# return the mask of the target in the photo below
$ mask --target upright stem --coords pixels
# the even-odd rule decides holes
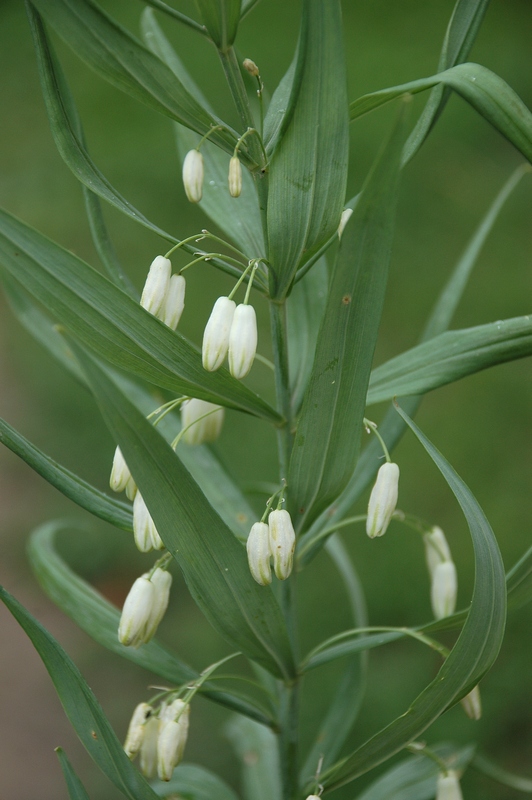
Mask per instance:
[[[298,793],[298,761],[297,757],[298,733],[299,687],[297,683],[292,686],[282,686],[280,693],[279,721],[281,725],[281,729],[279,745],[281,774],[283,785],[283,800],[294,800]]]
[[[270,304],[270,315],[272,334],[272,341],[274,356],[277,409],[284,417],[286,421],[285,425],[278,430],[278,447],[281,479],[287,479],[289,461],[293,442],[292,423],[292,414],[289,381],[288,350],[286,318],[286,305],[284,301],[280,303],[272,300]]]
[[[252,114],[246,89],[235,53],[234,48],[230,47],[227,51],[219,51],[219,55],[226,78],[244,129],[256,127]],[[264,166],[264,156],[257,135],[255,134],[248,137],[247,145],[251,156],[258,165]]]

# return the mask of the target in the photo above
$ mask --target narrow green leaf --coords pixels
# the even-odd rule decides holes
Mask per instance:
[[[276,737],[272,732],[248,719],[234,717],[226,727],[226,733],[239,759],[241,767],[244,800],[279,800],[283,797],[278,746]]]
[[[236,793],[218,776],[201,766],[185,763],[178,766],[169,782],[155,781],[151,786],[159,797],[173,797],[177,796],[187,798],[187,800],[238,800]]]
[[[196,4],[200,13],[203,23],[213,41],[218,49],[225,52],[230,48],[234,41],[237,32],[241,14],[241,10],[242,0],[196,0]]]
[[[175,685],[195,681],[200,674],[171,653],[155,639],[137,649],[120,644],[117,634],[120,617],[120,611],[107,600],[88,583],[75,574],[55,550],[54,541],[58,532],[71,529],[72,525],[66,521],[54,521],[42,525],[33,532],[28,545],[29,560],[36,577],[47,596],[83,630],[96,641],[114,653],[150,671]],[[209,682],[204,682],[199,691],[207,698],[240,713],[245,714],[264,724],[270,725],[271,721],[250,698],[243,698]]]
[[[391,399],[396,396],[421,394],[497,364],[522,358],[532,354],[532,318],[525,316],[460,330],[448,331],[408,350],[372,371],[367,398],[368,405]]]
[[[472,761],[472,767],[481,773],[503,785],[521,792],[529,794],[532,793],[532,778],[521,776],[503,769],[481,754],[476,754]]]
[[[242,0],[242,4],[241,19],[248,15],[253,9],[261,0]]]
[[[200,351],[179,333],[172,331],[90,266],[4,211],[0,211],[0,262],[16,281],[20,283],[62,323],[99,355],[114,365],[163,388],[248,411],[268,419],[278,420],[278,413],[223,369],[215,373],[209,373],[202,368]]]
[[[508,601],[509,609],[513,610],[521,607],[532,600],[532,546],[513,567],[507,575],[508,597]]]
[[[163,541],[180,566],[192,596],[206,617],[220,634],[237,649],[279,677],[292,677],[294,673],[293,657],[284,620],[270,587],[260,587],[251,577],[244,548],[209,503],[194,480],[162,437],[88,355],[82,353],[76,345],[76,349],[105,421],[118,444],[147,505]]]
[[[331,236],[338,226],[344,201],[348,154],[348,135],[346,81],[340,1],[331,0],[325,5],[319,0],[305,0],[303,5],[302,26],[293,90],[297,93],[289,124],[276,150],[270,166],[270,186],[267,211],[269,247],[269,258],[274,277],[273,296],[282,299],[287,293],[298,268],[314,254]]]
[[[404,113],[388,142],[369,175],[359,200],[343,233],[330,286],[324,318],[320,329],[312,373],[297,428],[290,465],[288,482],[293,511],[298,515],[298,527],[313,521],[345,488],[353,472],[358,456],[366,398],[366,392],[386,287],[397,196],[400,155],[404,140]]]
[[[375,92],[358,98],[350,105],[350,118],[353,120],[406,93],[415,94],[442,83],[458,93],[520,151],[528,161],[532,161],[532,114],[519,97],[502,78],[486,68],[474,63],[464,63],[433,76]]]
[[[297,95],[293,88],[295,74],[298,61],[298,51],[295,55],[287,71],[281,80],[273,95],[264,120],[264,127],[263,138],[266,151],[269,156],[273,154],[289,123]]]
[[[46,455],[2,419],[0,419],[0,443],[5,445],[52,485],[74,502],[96,516],[118,527],[128,531],[132,530],[132,519],[131,506],[106,495]]]
[[[178,11],[161,0],[145,0],[146,3],[154,8],[163,12],[205,36],[207,32],[204,27],[197,22]]]
[[[417,437],[444,477],[459,503],[466,518],[471,534],[475,557],[475,582],[471,604],[462,632],[436,677],[414,701],[408,710],[322,776],[321,781],[328,789],[336,788],[363,774],[392,756],[416,738],[449,707],[456,702],[475,686],[492,665],[498,654],[503,639],[506,613],[506,592],[503,563],[497,543],[489,524],[473,495],[449,464],[402,410],[397,410]]]
[[[157,796],[126,755],[97,700],[78,669],[53,637],[29,613],[23,606],[2,587],[0,587],[0,598],[31,640],[49,673],[65,711],[79,738],[95,762],[117,788],[130,800],[155,800]]]
[[[58,757],[63,773],[66,782],[70,800],[89,800],[89,797],[79,778],[75,772],[70,762],[62,748],[58,747],[55,751]]]
[[[222,129],[213,133],[210,139],[231,154],[238,135],[231,128],[212,115],[188,92],[167,67],[124,28],[115,21],[91,0],[34,0],[33,4],[63,39],[85,63],[110,83],[138,100],[203,135],[209,131],[213,125],[222,125]]]

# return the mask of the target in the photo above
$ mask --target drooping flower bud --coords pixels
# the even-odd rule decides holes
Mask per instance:
[[[399,466],[394,463],[387,462],[380,467],[378,472],[376,482],[372,490],[369,501],[366,528],[367,533],[370,538],[381,536],[385,533],[397,504],[398,494]]]
[[[423,537],[425,544],[425,551],[427,567],[432,578],[435,569],[437,565],[445,561],[452,561],[451,551],[445,536],[441,528],[434,526],[429,532],[424,534]]]
[[[142,307],[157,317],[163,305],[168,290],[171,274],[171,261],[163,256],[157,256],[151,264],[143,290],[140,303]]]
[[[154,716],[150,716],[145,725],[144,736],[140,750],[140,768],[142,773],[148,778],[154,778],[157,771],[157,749],[159,729],[159,720]]]
[[[232,197],[236,198],[240,196],[242,189],[242,168],[238,156],[233,156],[230,160],[229,167],[228,180],[229,192]]]
[[[243,60],[243,65],[247,72],[253,77],[259,77],[259,70],[255,62],[248,58]]]
[[[161,720],[158,739],[158,752],[157,769],[159,778],[164,781],[169,781],[175,768],[182,760],[188,734],[190,707],[181,700],[177,700],[165,709],[166,719]],[[173,719],[167,719],[172,708]]]
[[[284,580],[288,578],[292,570],[294,552],[296,539],[290,515],[287,510],[276,510],[271,512],[268,519],[270,542],[270,550],[272,554],[274,570],[276,575],[279,580]]]
[[[149,619],[147,620],[144,637],[144,642],[148,643],[155,634],[168,606],[172,577],[169,572],[158,567],[154,572],[150,579],[155,589],[155,594]]]
[[[257,346],[257,326],[255,310],[252,305],[239,304],[235,310],[229,337],[229,369],[234,378],[241,379],[249,373],[255,357]]]
[[[124,603],[118,631],[118,638],[123,645],[137,647],[144,643],[144,630],[152,612],[155,593],[155,588],[145,574],[135,581]]]
[[[175,274],[171,276],[165,299],[159,314],[160,319],[169,327],[173,330],[176,329],[182,314],[184,308],[185,292],[186,285],[184,276]]]
[[[133,528],[135,544],[141,552],[148,552],[153,549],[162,549],[163,545],[141,493],[137,492],[133,505]]]
[[[204,163],[202,154],[198,150],[194,149],[187,153],[184,160],[182,173],[183,177],[183,183],[188,200],[193,203],[199,202],[202,198],[202,191],[204,176]]]
[[[437,784],[437,791],[436,800],[463,800],[463,798],[457,773],[450,769],[447,774],[441,773],[439,774]]]
[[[123,492],[131,476],[131,474],[124,459],[121,451],[119,447],[116,447],[114,455],[109,484],[111,489],[115,492]]]
[[[183,435],[184,441],[190,445],[198,445],[204,443],[209,443],[215,441],[220,434],[224,418],[224,409],[220,406],[196,398],[192,398],[183,403],[181,407],[181,413],[182,427],[186,430]]]
[[[233,301],[226,297],[219,297],[216,301],[204,331],[202,350],[202,359],[203,367],[208,371],[216,371],[222,364],[228,351],[230,332],[236,305]]]
[[[457,580],[456,567],[452,561],[444,561],[436,566],[432,575],[431,598],[432,609],[435,619],[441,619],[450,615],[454,612],[456,603],[457,589]]]
[[[341,238],[346,225],[349,219],[353,212],[353,209],[347,207],[342,213],[338,229],[338,237]]]
[[[253,524],[247,540],[247,552],[249,568],[254,579],[261,585],[267,585],[271,583],[272,579],[270,561],[271,556],[270,543],[270,536],[268,523],[258,522]]]
[[[124,746],[124,750],[130,759],[137,754],[141,747],[145,733],[145,725],[153,710],[149,704],[145,703],[140,703],[134,710],[129,726]]]
[[[478,721],[482,715],[482,707],[479,686],[477,685],[466,695],[462,698],[460,702],[465,712],[469,718]]]

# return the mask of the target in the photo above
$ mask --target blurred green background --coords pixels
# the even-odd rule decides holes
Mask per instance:
[[[440,122],[403,176],[391,274],[376,364],[414,344],[434,299],[490,202],[522,157],[459,98],[452,97]],[[132,709],[145,695],[152,676],[100,649],[45,599],[28,569],[24,550],[29,530],[49,518],[66,515],[89,526],[62,538],[71,563],[118,604],[148,560],[135,552],[129,536],[91,519],[44,482],[7,450],[0,450],[0,580],[52,631],[80,667],[121,737]],[[531,545],[532,467],[530,456],[532,380],[527,360],[484,372],[426,396],[417,421],[474,491],[496,532],[507,568]],[[79,187],[54,148],[41,98],[31,41],[22,2],[3,0],[0,6],[0,95],[1,100],[0,195],[3,206],[97,267]],[[205,226],[205,217],[184,199],[170,121],[123,95],[90,72],[60,41],[56,45],[79,107],[93,159],[113,184],[150,219],[182,238]],[[0,797],[53,800],[67,795],[52,747],[64,746],[93,798],[112,800],[119,796],[91,762],[69,727],[48,677],[30,643],[5,610],[0,610]],[[105,490],[114,446],[88,395],[21,329],[0,297],[0,347],[1,415],[51,456]],[[428,2],[344,1],[350,97],[434,73],[453,1]],[[476,741],[505,768],[532,774],[531,609],[527,606],[509,618],[507,637],[498,662],[482,684],[484,716],[480,724],[467,720],[459,707],[450,711],[427,733],[426,740]],[[527,175],[508,202],[483,252],[453,325],[463,327],[531,312],[531,179]],[[414,625],[430,618],[429,585],[419,538],[394,523],[383,540],[369,541],[359,526],[344,534],[366,588],[371,624]],[[407,436],[395,454],[401,466],[400,507],[440,525],[446,532],[459,570],[459,605],[468,603],[472,584],[472,552],[465,523],[447,487],[412,438]],[[355,746],[401,712],[437,671],[438,660],[413,642],[371,652],[369,691],[350,743]],[[532,106],[531,3],[493,0],[470,58],[496,71]],[[263,0],[241,27],[237,43],[240,53],[258,62],[268,90],[273,90],[291,60],[298,27],[299,2]],[[326,555],[322,554],[302,576],[300,609],[308,621],[301,632],[304,648],[350,624],[345,603]],[[275,480],[275,441],[267,428],[254,420],[230,414],[216,451],[238,479]],[[176,575],[170,612],[161,626],[161,636],[195,667],[203,668],[227,652],[227,647],[201,617]],[[239,785],[238,769],[222,730],[228,713],[200,699],[194,703],[187,759],[217,769],[234,787]],[[191,31],[158,17],[220,116],[237,123],[214,52]],[[157,238],[108,207],[104,210],[119,254],[139,289],[151,259],[164,247]],[[389,106],[353,124],[349,197],[356,192],[394,116]],[[189,272],[187,305],[180,328],[198,343],[213,300],[231,284],[211,268]],[[310,708],[303,720],[302,739],[307,744],[326,705],[335,667],[311,675],[305,689]],[[465,798],[505,799],[518,795],[469,772],[463,780]],[[142,3],[108,0],[101,5],[136,32]],[[257,363],[248,381],[265,396],[272,396],[271,374]],[[266,303],[256,303],[262,326],[261,352],[268,356]],[[337,798],[354,798],[368,777],[337,792]],[[176,2],[175,7],[194,15],[193,2]],[[426,96],[416,97],[413,110],[419,114]],[[378,421],[386,409],[372,409],[370,416]]]

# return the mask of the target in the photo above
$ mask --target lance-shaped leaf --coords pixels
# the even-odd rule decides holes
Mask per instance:
[[[240,19],[242,0],[196,0],[196,4],[200,13],[202,21],[211,38],[219,50],[226,52],[232,45],[236,36]]]
[[[55,538],[58,532],[71,529],[72,525],[64,521],[53,521],[40,526],[31,535],[28,547],[29,560],[36,577],[47,596],[83,630],[96,641],[114,653],[154,673],[172,684],[190,683],[198,679],[199,673],[171,653],[155,639],[139,648],[126,647],[119,642],[117,633],[120,617],[120,611],[89,584],[70,569],[68,565],[58,554],[54,545]],[[252,698],[223,690],[219,684],[214,685],[207,681],[202,684],[199,691],[211,700],[255,719],[267,725],[271,724],[270,718],[262,712]]]
[[[219,777],[203,767],[192,764],[183,763],[178,766],[169,782],[154,781],[152,787],[158,796],[173,798],[177,796],[193,800],[238,800],[236,793]]]
[[[84,787],[72,766],[68,758],[62,748],[58,747],[55,751],[58,757],[68,790],[70,800],[89,800],[89,797]]]
[[[469,692],[489,669],[497,657],[503,639],[506,614],[506,589],[503,563],[495,537],[485,516],[471,492],[449,464],[411,420],[399,408],[398,410],[441,472],[459,503],[466,518],[472,539],[475,561],[475,582],[471,604],[465,624],[457,641],[435,678],[414,701],[406,712],[321,776],[321,781],[329,790],[342,785],[365,773],[389,758],[415,739],[448,708]]]
[[[263,138],[266,151],[270,156],[274,151],[279,141],[286,129],[290,120],[297,94],[293,89],[294,78],[298,61],[297,51],[288,69],[278,85],[271,99],[264,121],[264,127]]]
[[[174,332],[150,314],[103,276],[81,260],[4,211],[0,211],[0,264],[62,323],[99,355],[114,365],[162,388],[248,411],[275,420],[279,416],[266,403],[230,376],[226,370],[209,373],[202,368],[200,351],[179,333]]]
[[[502,78],[483,66],[473,63],[464,63],[433,76],[375,92],[358,98],[350,106],[350,118],[353,120],[406,93],[414,94],[442,84],[457,92],[468,102],[530,161],[532,161],[532,114],[519,97]]]
[[[343,233],[328,296],[325,314],[320,330],[311,378],[304,400],[291,459],[288,480],[292,510],[299,515],[298,527],[316,518],[342,491],[351,477],[358,457],[368,382],[386,287],[394,222],[401,150],[404,140],[403,113],[388,142],[367,179],[359,200]]]
[[[116,87],[151,107],[203,135],[209,131],[213,125],[222,125],[222,129],[212,132],[211,139],[228,152],[232,152],[237,135],[226,125],[207,111],[186,89],[166,65],[91,0],[35,0],[33,4],[74,52],[96,72]]]
[[[289,124],[275,152],[270,169],[270,186],[267,212],[270,261],[274,276],[273,296],[281,299],[288,291],[298,267],[312,256],[330,237],[338,226],[345,196],[348,153],[348,131],[345,66],[340,1],[332,0],[325,4],[319,0],[306,0],[303,4],[302,25],[297,64],[292,91],[297,92]]]
[[[166,547],[179,564],[191,593],[202,612],[220,634],[237,649],[279,677],[291,677],[295,672],[288,635],[282,614],[270,588],[259,586],[250,575],[245,550],[205,497],[197,484],[163,438],[88,355],[75,346],[105,421],[121,450]]]
[[[78,669],[58,643],[34,617],[12,596],[0,586],[0,598],[29,637],[40,656],[53,682],[64,709],[79,738],[95,762],[117,788],[130,800],[156,800],[157,796],[129,759],[111,727],[100,705]]]
[[[368,405],[390,399],[396,396],[421,394],[497,364],[532,355],[532,318],[525,316],[460,330],[446,332],[408,350],[372,371],[367,400]]]

